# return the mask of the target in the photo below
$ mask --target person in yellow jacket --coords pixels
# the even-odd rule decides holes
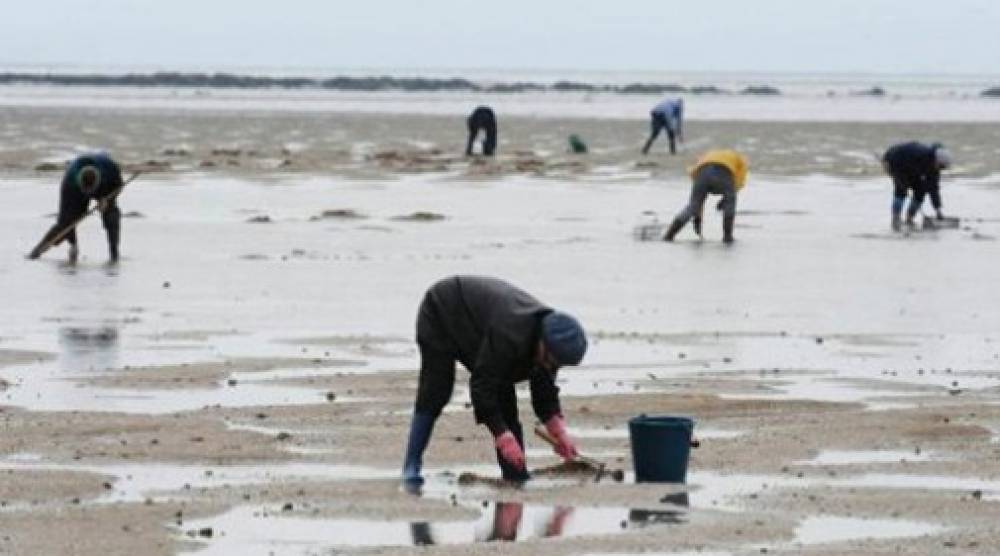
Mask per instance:
[[[723,243],[733,243],[733,230],[736,210],[737,192],[745,186],[748,172],[748,163],[746,158],[737,151],[726,149],[710,151],[704,154],[692,168],[688,169],[693,181],[689,203],[673,220],[663,240],[670,242],[689,220],[694,219],[693,225],[696,233],[701,237],[703,207],[708,194],[722,195],[722,200],[717,204],[717,209],[723,212]]]

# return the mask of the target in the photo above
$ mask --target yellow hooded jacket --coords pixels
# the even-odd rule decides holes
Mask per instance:
[[[736,151],[728,149],[711,150],[704,154],[695,165],[689,168],[689,174],[693,177],[696,172],[705,165],[714,163],[723,165],[731,171],[734,177],[735,187],[737,191],[741,190],[745,185],[748,172],[748,161],[744,156]]]

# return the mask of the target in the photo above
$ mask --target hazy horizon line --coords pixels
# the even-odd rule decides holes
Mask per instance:
[[[389,72],[467,72],[480,73],[497,72],[548,73],[645,74],[727,75],[763,75],[809,77],[865,76],[880,77],[939,77],[989,80],[993,78],[1000,78],[1000,73],[964,72],[911,72],[860,70],[855,71],[839,70],[806,70],[746,69],[664,69],[642,68],[600,68],[485,66],[416,66],[412,67],[390,66],[324,66],[297,64],[279,65],[263,64],[259,65],[243,64],[174,64],[160,63],[138,64],[96,64],[61,62],[13,62],[0,60],[0,70],[12,68],[46,71],[50,68],[79,69],[110,71],[133,71],[139,69],[158,72],[218,72],[280,70],[286,72],[294,71]]]

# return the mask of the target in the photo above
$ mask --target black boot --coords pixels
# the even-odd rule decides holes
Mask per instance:
[[[694,216],[692,223],[695,233],[700,237],[702,237],[702,218],[699,216]]]
[[[734,242],[733,232],[735,216],[724,216],[723,221],[723,243],[730,244]]]
[[[679,219],[675,218],[672,222],[665,235],[663,239],[668,242],[673,241],[674,238],[684,226],[685,222]]]

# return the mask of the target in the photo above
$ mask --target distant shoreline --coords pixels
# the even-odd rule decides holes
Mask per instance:
[[[229,73],[195,73],[171,72],[109,74],[87,73],[46,73],[0,72],[0,85],[30,84],[36,85],[108,87],[168,87],[234,89],[306,89],[371,92],[387,91],[430,92],[478,92],[497,93],[554,92],[585,92],[627,94],[666,94],[779,96],[783,92],[774,86],[752,84],[736,91],[711,85],[686,86],[670,83],[632,83],[621,85],[595,84],[577,81],[563,80],[547,83],[532,81],[497,82],[489,83],[462,78],[433,78],[377,76],[361,77],[339,76],[328,78],[290,77],[274,77]]]
[[[78,72],[0,71],[0,85],[30,85],[80,87],[187,88],[196,89],[265,90],[306,90],[350,92],[452,92],[506,94],[550,92],[559,93],[594,93],[628,95],[670,95],[779,97],[787,92],[775,85],[748,80],[747,84],[722,86],[707,84],[684,85],[673,83],[635,81],[621,84],[593,83],[583,80],[518,80],[508,81],[451,77],[401,77],[388,75],[315,77],[277,76],[227,72],[179,72],[171,71],[114,73]],[[879,84],[837,91],[830,89],[818,93],[830,96],[899,97]],[[985,98],[1000,98],[1000,86],[989,86],[974,92],[967,92]]]

